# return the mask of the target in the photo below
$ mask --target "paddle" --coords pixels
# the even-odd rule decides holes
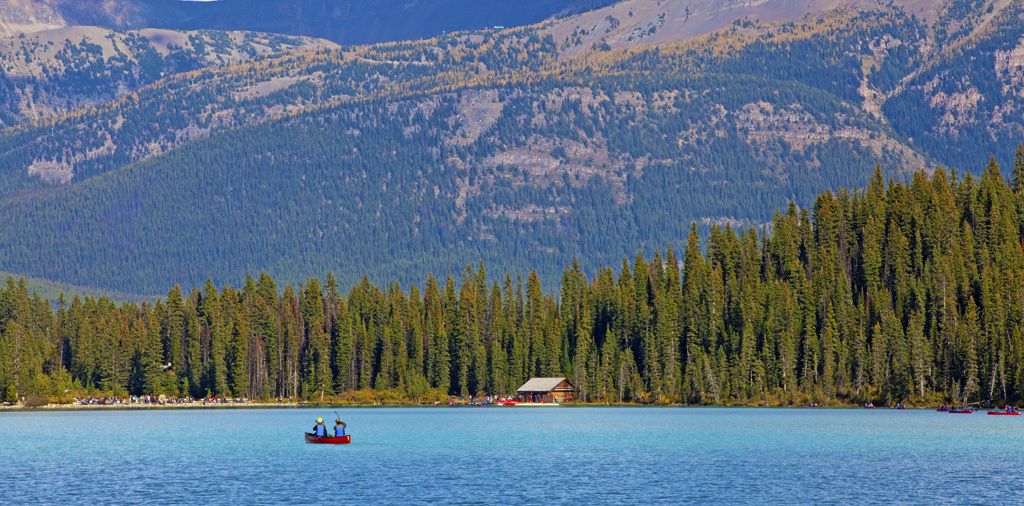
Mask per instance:
[[[337,411],[334,411],[336,415],[338,420],[342,419],[341,418],[340,414],[337,413]]]

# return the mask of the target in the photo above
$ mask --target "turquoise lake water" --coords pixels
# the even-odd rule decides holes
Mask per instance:
[[[827,503],[885,503],[1024,504],[1024,417],[956,415],[919,410],[684,408],[583,408],[437,407],[339,409],[354,440],[350,446],[304,444],[302,432],[311,428],[317,416],[333,422],[333,409],[100,410],[0,413],[0,502],[39,504],[70,503],[336,504],[397,503],[536,504],[758,503],[763,504]]]

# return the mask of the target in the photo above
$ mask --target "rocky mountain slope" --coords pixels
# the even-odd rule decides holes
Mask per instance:
[[[446,32],[489,28],[497,25],[508,27],[527,25],[551,18],[587,11],[610,4],[613,0],[414,0],[231,0],[205,1],[168,0],[7,0],[0,7],[0,35],[8,36],[58,27],[88,25],[123,30],[150,28],[181,30],[255,31],[326,39],[345,45],[374,43],[432,37]]]
[[[123,97],[165,77],[208,67],[222,67],[264,55],[299,49],[337,48],[335,44],[322,40],[252,32],[182,31],[155,29],[121,32],[96,27],[76,26],[49,29],[0,40],[0,105],[0,127],[17,125],[29,121],[57,117]]]
[[[206,55],[191,70],[175,73],[172,65],[197,47],[167,43],[162,78],[94,106],[7,129],[0,134],[0,206],[0,267],[8,271],[140,293],[177,283],[193,284],[212,274],[227,282],[260,268],[288,281],[332,269],[346,282],[367,272],[381,279],[421,280],[425,271],[456,270],[482,259],[496,269],[518,272],[535,267],[549,281],[575,256],[588,265],[613,262],[637,250],[683,244],[691,220],[701,225],[759,226],[791,199],[805,206],[823,189],[864,184],[877,163],[896,179],[952,161],[961,170],[981,168],[990,154],[1007,161],[1020,136],[1021,2],[952,1],[928,11],[925,3],[832,10],[788,21],[769,22],[755,17],[769,11],[784,18],[786,3],[637,1],[517,29],[453,33],[420,41],[342,48],[303,39],[303,48],[253,54],[244,49],[245,35],[228,37],[230,51],[211,50],[219,32],[195,32]],[[703,36],[685,37],[693,19],[714,28],[717,10],[752,13]]]

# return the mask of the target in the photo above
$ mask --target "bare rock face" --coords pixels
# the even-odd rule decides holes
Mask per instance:
[[[49,4],[39,0],[6,0],[0,4],[0,36],[6,37],[61,27],[66,25],[62,16]]]
[[[771,23],[797,20],[811,13],[824,12],[839,8],[856,10],[876,8],[880,3],[871,0],[626,0],[610,6],[566,18],[553,23],[547,30],[555,39],[566,56],[574,56],[597,47],[617,48],[640,44],[663,44],[710,33],[728,27],[741,20]],[[934,19],[948,1],[901,0],[890,3],[926,20]]]
[[[0,88],[9,90],[7,96],[0,98],[0,128],[56,117],[123,97],[164,77],[210,67],[231,65],[271,53],[302,48],[313,49],[335,49],[337,45],[323,40],[246,32],[179,31],[155,29],[119,31],[93,26],[59,26],[52,28],[0,38]],[[286,78],[267,83],[258,83],[240,93],[249,98],[262,96],[294,84],[298,78]],[[317,80],[316,74],[306,79]]]
[[[443,0],[237,0],[200,1],[171,0],[4,0],[0,5],[0,36],[34,32],[64,26],[99,26],[121,30],[152,28],[179,30],[255,31],[320,38],[347,45],[418,39],[459,31],[521,26],[604,7],[616,0],[517,0],[513,1]]]
[[[996,73],[1002,77],[1007,77],[1014,82],[1020,82],[1022,75],[1024,75],[1024,39],[1022,39],[1020,44],[1012,50],[999,50],[995,52],[995,67]]]

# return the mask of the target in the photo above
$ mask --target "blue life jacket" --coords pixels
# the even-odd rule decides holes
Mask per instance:
[[[319,424],[315,426],[316,430],[316,436],[321,437],[327,436],[326,435],[326,429],[324,425],[320,424]]]
[[[343,437],[345,434],[345,427],[335,427],[335,437]]]

